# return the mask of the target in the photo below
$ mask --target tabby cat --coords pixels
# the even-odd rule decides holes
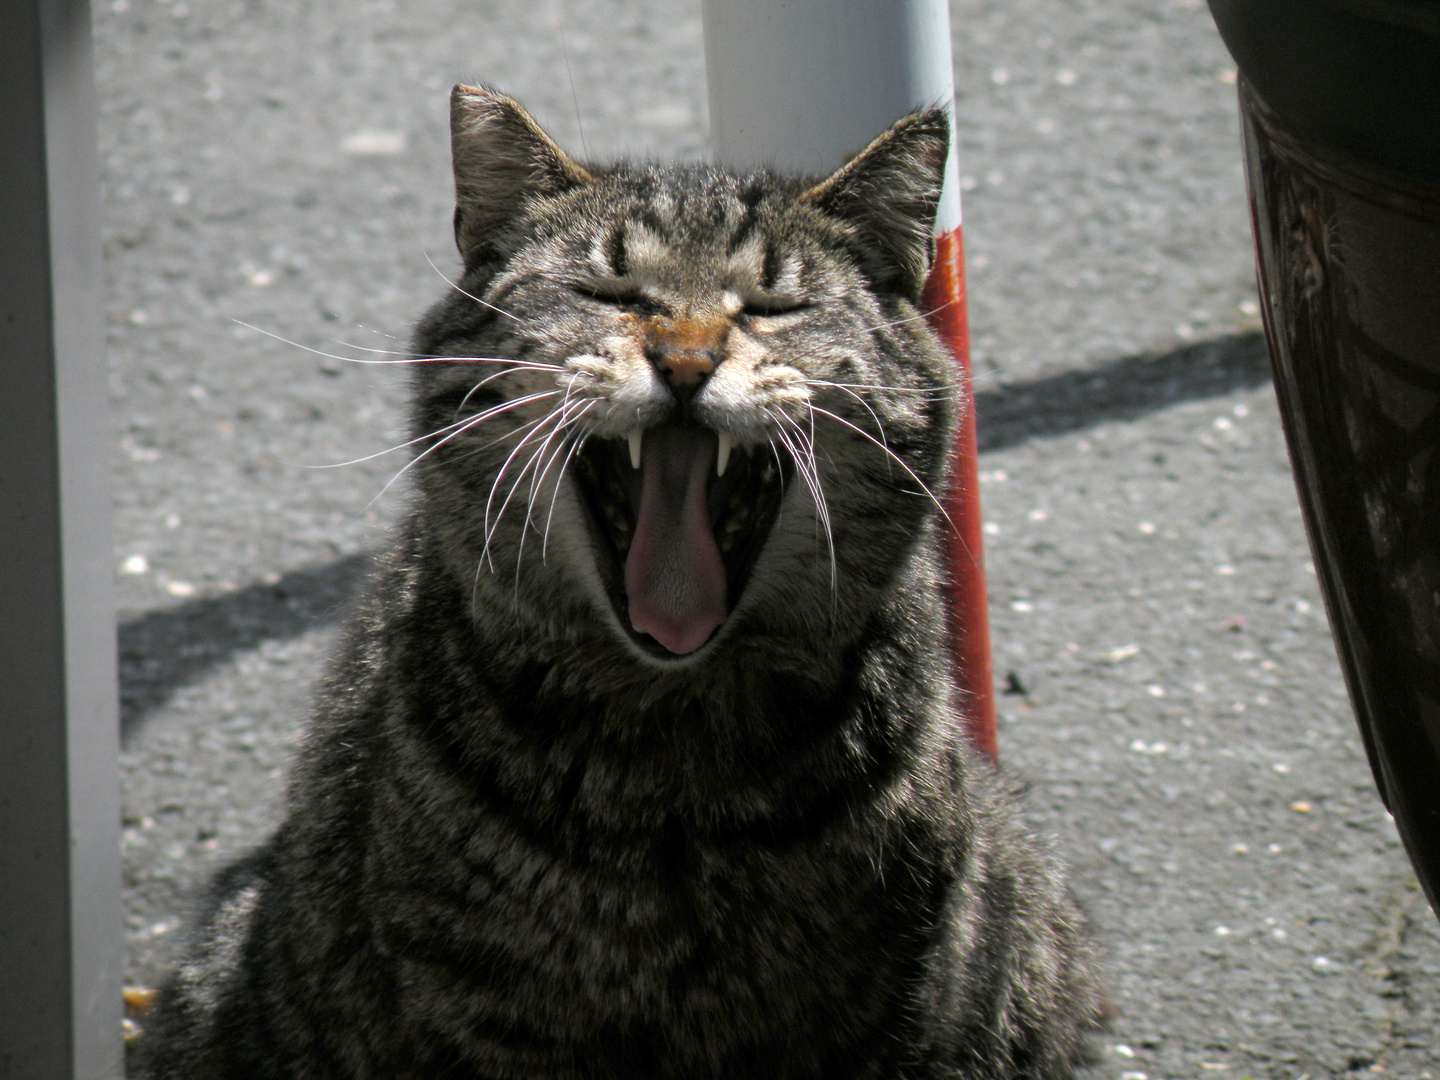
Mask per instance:
[[[143,1042],[148,1074],[167,1080],[1069,1077],[1100,1006],[1093,961],[1056,863],[1020,826],[993,768],[968,751],[947,666],[938,507],[956,415],[950,363],[918,310],[949,137],[943,111],[906,116],[828,179],[808,182],[699,164],[586,166],[569,158],[511,98],[461,85],[450,99],[462,280],[420,321],[413,344],[414,504],[349,624],[293,780],[287,818],[265,847],[219,874],[188,954],[164,990]]]

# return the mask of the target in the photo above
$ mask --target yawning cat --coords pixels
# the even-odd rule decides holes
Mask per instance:
[[[1069,1077],[1100,1005],[1093,962],[1056,863],[1020,826],[993,768],[969,753],[947,665],[938,506],[955,419],[952,366],[918,310],[948,142],[947,117],[937,110],[905,117],[828,179],[806,181],[699,165],[577,164],[514,101],[487,89],[454,88],[451,117],[462,279],[419,323],[413,347],[414,506],[350,621],[292,783],[288,817],[269,843],[219,876],[193,941],[142,1039],[147,1070],[161,1080],[218,1080]]]

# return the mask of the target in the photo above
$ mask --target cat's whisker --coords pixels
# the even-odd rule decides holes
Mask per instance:
[[[518,322],[522,321],[520,317],[468,292],[442,272],[430,258],[427,252],[421,252],[427,262],[439,277],[447,283],[452,289],[471,300],[487,308]]]
[[[327,339],[337,345],[358,351],[380,355],[402,357],[394,360],[378,360],[341,356],[330,356],[350,363],[382,366],[439,363],[493,363],[509,365],[517,368],[550,371],[556,370],[556,366],[506,357],[451,355],[435,355],[417,356],[405,350],[390,350],[359,346],[349,342],[331,338]]]
[[[475,415],[455,421],[427,434],[415,437],[395,446],[358,458],[343,462],[302,466],[311,469],[328,469],[344,467],[369,461],[440,436],[457,428],[462,428],[477,421]],[[489,415],[482,418],[488,419]]]
[[[560,391],[547,391],[529,395],[504,403],[448,426],[454,429],[407,463],[393,476],[367,505],[367,509],[380,499],[393,484],[437,449],[469,430],[495,417],[525,404],[554,395]],[[439,432],[435,432],[421,438],[433,438]]]
[[[515,369],[509,369],[493,373],[477,383],[468,391],[457,405],[455,411],[456,416],[466,407],[472,395],[496,379],[514,373]],[[555,369],[544,367],[536,367],[530,370],[549,372]]]
[[[406,350],[390,350],[361,346],[335,338],[325,339],[339,346],[358,351],[403,358],[392,360],[373,360],[353,357],[314,348],[238,319],[231,319],[233,323],[290,346],[323,358],[356,364],[385,366],[456,362],[501,363],[521,368],[545,371],[556,371],[556,366],[504,357],[456,356],[445,355],[415,356]]]
[[[794,446],[792,441],[781,438],[797,457],[797,468],[811,493],[817,510],[817,529],[824,537],[830,564],[830,585],[832,604],[832,611],[838,588],[838,571],[828,505],[813,457],[808,463],[804,463],[801,457],[803,450]]]
[[[563,443],[547,461],[545,454],[554,437],[571,421],[558,412],[549,416],[554,425],[540,444],[531,454],[513,482],[510,489],[496,514],[494,523],[489,528],[484,549],[488,554],[490,542],[500,526],[505,512],[528,473],[532,477],[524,518],[521,524],[519,543],[517,547],[515,576],[516,601],[518,605],[519,580],[524,548],[533,515],[536,489],[543,471],[547,470],[563,447]],[[494,572],[493,555],[489,561]],[[538,429],[533,435],[539,436]]]
[[[837,596],[836,579],[837,574],[833,535],[831,529],[828,502],[824,505],[824,519],[831,560],[831,603],[832,617],[834,617]],[[810,455],[811,467],[818,485],[821,481],[816,448],[815,408],[808,395],[804,401],[809,413],[810,426],[808,447]],[[821,496],[823,501],[823,490]]]
[[[452,355],[417,357],[417,362],[495,363],[519,370],[533,370],[552,373],[561,370],[557,365],[528,360],[523,360],[507,357],[495,357]]]
[[[388,340],[399,342],[403,340],[395,335],[377,328],[367,326],[362,323],[355,323],[354,325],[357,329],[361,329]]]
[[[508,439],[523,436],[548,420],[550,415],[546,414],[521,424],[516,427],[508,429],[501,434],[478,445],[455,455],[448,464],[458,464],[499,444]]]
[[[545,391],[539,391],[514,399],[508,400],[474,415],[469,419],[479,422],[483,422],[519,406],[552,397],[561,392],[558,390],[549,390]]]
[[[796,468],[809,491],[816,508],[817,527],[824,532],[829,556],[832,599],[833,604],[838,584],[836,559],[831,522],[828,505],[820,478],[812,430],[807,444],[805,430],[792,418],[782,413],[772,413],[782,424],[776,428],[776,435],[786,447],[795,463]],[[797,438],[787,435],[784,424],[789,424]]]
[[[514,447],[497,473],[487,498],[483,526],[485,538],[481,554],[482,559],[489,559],[492,574],[496,570],[490,546],[505,511],[526,475],[535,462],[539,450],[534,451],[516,477],[495,516],[493,526],[491,520],[491,512],[500,483],[518,453],[538,437],[546,424],[541,423]],[[542,419],[547,422],[560,420],[561,415],[558,410],[549,413]]]
[[[569,394],[573,386],[573,378],[558,409],[561,419],[541,448],[542,452],[548,448],[551,439],[565,430],[596,403],[593,399],[583,403],[570,403]],[[543,474],[535,474],[532,478],[529,500],[532,510],[538,487],[543,479]],[[572,408],[579,406],[579,412],[572,412]]]
[[[505,511],[534,458],[534,452],[519,473],[497,511],[492,525],[491,512],[498,489],[517,453],[532,441],[544,425],[535,428],[512,449],[494,478],[486,503],[485,513],[482,526],[484,538],[480,554],[481,563],[489,562],[491,574],[497,573],[491,548],[491,544]],[[544,418],[547,422],[553,419],[553,412]],[[522,546],[524,537],[522,532],[521,540]]]
[[[545,427],[556,420],[558,411],[552,410],[486,444],[484,449],[501,441],[506,437],[524,432],[523,437],[510,452],[494,478],[486,504],[485,518],[482,526],[485,536],[472,583],[471,607],[477,603],[480,574],[488,560],[492,574],[497,571],[490,550],[490,545],[506,508],[535,458],[534,453],[516,479],[499,510],[493,528],[490,523],[490,512],[500,481],[519,451],[538,437]],[[522,528],[520,549],[523,553],[524,532]],[[517,552],[517,574],[519,565],[519,556]]]
[[[357,351],[381,355],[405,357],[413,361],[439,360],[444,358],[439,356],[429,357],[417,357],[412,350],[404,349],[384,349],[373,347],[362,346],[334,337],[325,339],[336,345]],[[377,363],[378,361],[351,360],[351,362],[360,363]]]
[[[466,418],[441,428],[434,432],[413,438],[382,450],[361,457],[338,463],[308,464],[300,466],[309,469],[331,469],[340,468],[367,462],[410,447],[429,439],[434,438],[453,428],[460,427],[470,419]]]
[[[589,432],[581,432],[571,439],[571,447],[556,477],[555,485],[552,489],[552,496],[542,540],[542,563],[546,562],[548,547],[548,539],[560,488],[565,472],[574,456],[584,445],[590,436]]]
[[[952,299],[916,315],[878,324],[863,327],[862,330],[866,332],[872,332],[926,319],[952,305],[961,302],[957,299]]]
[[[552,410],[543,417],[509,452],[497,472],[488,495],[483,523],[485,542],[482,554],[486,554],[504,511],[518,486],[523,480],[539,448],[532,452],[525,464],[514,478],[509,492],[501,503],[498,511],[494,511],[494,524],[491,518],[495,498],[502,480],[506,478],[511,465],[520,451],[534,443],[536,439],[542,439],[554,432],[547,430],[557,422],[558,414]],[[492,559],[491,565],[493,573],[494,567]]]
[[[820,379],[811,378],[807,380],[811,385],[830,387],[841,389],[871,390],[885,393],[908,394],[926,397],[942,397],[953,393],[957,388],[957,384],[947,383],[932,387],[908,387],[879,384],[857,383],[844,383]]]
[[[808,449],[812,471],[818,487],[820,483],[820,474],[816,448],[815,415],[813,407],[807,395],[805,402],[809,415]],[[824,506],[823,514],[831,560],[832,582],[832,611],[836,587],[836,571],[833,538],[831,531],[828,503],[824,499],[823,489],[821,490],[821,500]]]
[[[570,396],[574,388],[575,382],[578,377],[578,373],[571,376],[557,411],[562,418],[540,449],[542,453],[549,445],[550,439],[567,427],[576,418],[569,415],[571,406]],[[532,475],[529,497],[530,506],[527,510],[527,520],[532,509],[538,485],[541,479],[541,475],[537,473]],[[593,400],[586,405],[594,405]]]
[[[516,558],[515,585],[518,603],[519,582],[524,547],[535,509],[536,496],[553,464],[565,447],[564,432],[578,420],[593,405],[594,401],[572,406],[563,404],[556,414],[557,420],[527,465],[527,470],[539,459],[543,459],[553,440],[560,435],[561,442],[550,455],[541,468],[533,469]],[[542,562],[545,560],[542,546]],[[520,479],[525,475],[523,469]],[[497,529],[499,520],[497,515]]]
[[[388,356],[403,357],[407,359],[392,361],[376,361],[347,358],[349,362],[374,364],[379,363],[399,363],[435,361],[440,357],[416,357],[411,351],[403,349],[383,349],[361,346],[341,339],[329,338],[326,340],[337,346],[352,349],[356,351]]]
[[[812,409],[817,413],[826,416],[861,435],[879,448],[905,471],[919,486],[924,494],[932,501],[953,530],[955,525],[941,501],[901,457],[897,455],[886,445],[862,428],[841,416],[819,406],[811,405]]]
[[[801,441],[800,445],[803,452],[803,460],[809,463],[810,472],[819,488],[820,481],[814,425],[814,413],[812,408],[810,415],[811,423],[808,432],[794,418],[782,413],[775,414],[782,423],[788,423]],[[818,502],[825,526],[828,530],[829,524],[828,503],[823,496],[823,488],[821,488]]]
[[[772,438],[768,443],[776,460],[777,470],[777,474],[781,488],[782,500],[784,493],[784,476],[783,461],[780,455],[779,450],[774,444],[774,440]]]
[[[546,414],[507,430],[500,435],[454,456],[451,460],[452,463],[462,462],[500,443],[509,438],[524,434],[549,419],[549,414]]]
[[[233,323],[300,350],[325,358],[339,361],[360,363],[364,362],[343,355],[332,353],[302,344],[270,331],[238,319],[231,319]]]
[[[559,487],[564,471],[575,451],[576,444],[583,441],[583,434],[580,439],[573,439],[569,431],[594,404],[590,402],[583,405],[573,414],[558,423],[536,456],[545,454],[545,449],[555,435],[561,434],[561,440],[540,468],[532,475],[531,488],[521,532],[521,540],[516,554],[515,587],[516,602],[518,606],[521,567],[525,542],[529,529],[535,526],[533,520],[537,492],[543,487],[545,478],[561,455],[565,453],[564,462],[555,478],[550,506],[542,536],[542,565],[547,562],[549,526],[555,508]]]
[[[845,384],[835,383],[822,380],[810,380],[815,385],[826,386],[841,390],[855,399],[869,413],[875,422],[880,433],[880,438],[888,451],[888,437],[885,432],[883,423],[873,407],[860,395]],[[813,428],[815,412],[813,403],[807,398],[805,403],[809,409]]]
[[[583,119],[578,101],[578,96],[569,57],[562,9],[562,13],[556,16],[555,24],[558,28],[562,48],[562,52],[569,80],[578,129],[583,153],[588,160],[589,156],[588,147],[585,136]]]
[[[537,397],[533,395],[527,399],[518,399],[513,402],[506,402],[477,416],[467,416],[452,423],[448,423],[442,428],[437,428],[426,435],[417,435],[412,439],[408,439],[404,442],[359,458],[355,458],[350,461],[339,461],[324,465],[305,465],[304,468],[317,469],[332,469],[343,468],[347,465],[358,465],[362,462],[371,461],[407,448],[426,441],[426,439],[434,439],[456,428],[465,428],[465,426],[483,422],[498,414]]]

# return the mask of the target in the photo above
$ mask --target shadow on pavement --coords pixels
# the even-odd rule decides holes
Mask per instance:
[[[125,742],[139,729],[147,713],[163,704],[178,689],[203,677],[210,669],[263,642],[295,636],[338,619],[364,579],[371,557],[361,552],[327,564],[294,570],[271,583],[256,583],[233,592],[146,614],[119,624],[121,735]],[[1264,385],[1271,379],[1263,339],[1257,332],[1212,340],[1163,354],[1128,357],[1097,368],[1068,372],[977,394],[978,438],[981,451],[996,450],[1038,437],[1059,435],[1107,421],[1133,419],[1185,401],[1219,396]]]
[[[1037,437],[1055,436],[1114,420],[1131,420],[1177,404],[1256,388],[1270,382],[1271,376],[1263,336],[1257,332],[1212,339],[1165,353],[1127,357],[1099,367],[1064,372],[1056,375],[979,392],[976,396],[979,451],[995,451]]]
[[[118,626],[121,734],[122,744],[132,737],[150,711],[160,706],[178,689],[197,680],[239,652],[255,648],[267,640],[293,637],[340,618],[365,578],[372,559],[368,553],[356,553],[327,564],[298,569],[268,582],[256,582],[239,590],[148,613]]]

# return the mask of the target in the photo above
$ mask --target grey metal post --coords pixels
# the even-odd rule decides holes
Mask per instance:
[[[0,7],[0,1077],[4,1080],[109,1080],[123,1076],[120,1034],[119,814],[115,639],[110,538],[108,382],[103,355],[97,158],[89,9],[87,0],[6,0]]]

